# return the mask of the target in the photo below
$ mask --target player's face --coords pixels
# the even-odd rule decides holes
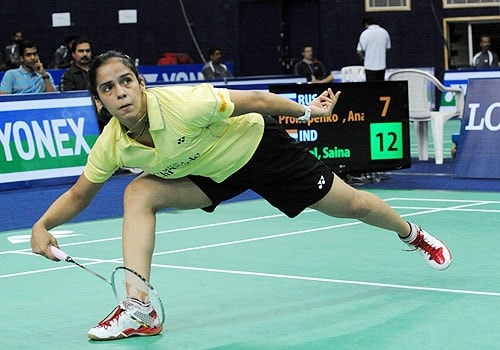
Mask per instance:
[[[97,88],[99,99],[106,109],[121,122],[127,126],[136,121],[146,112],[145,96],[143,92],[145,84],[143,79],[138,80],[132,71],[128,68],[118,59],[111,59],[97,69]]]

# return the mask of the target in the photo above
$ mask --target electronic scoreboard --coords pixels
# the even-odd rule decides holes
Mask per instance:
[[[326,117],[312,118],[306,123],[299,123],[297,118],[288,116],[274,116],[292,137],[306,146],[312,154],[329,166],[332,170],[338,173],[355,173],[378,172],[406,168],[411,166],[409,130],[408,88],[406,81],[373,82],[320,84],[290,84],[270,85],[269,91],[293,100],[306,106],[317,96],[330,87],[334,92],[341,91],[339,99],[331,115]]]

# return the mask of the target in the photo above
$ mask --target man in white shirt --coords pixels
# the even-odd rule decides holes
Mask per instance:
[[[365,29],[360,35],[357,48],[358,55],[364,62],[366,81],[376,81],[385,80],[386,58],[387,50],[391,49],[391,42],[389,33],[383,28],[378,25],[372,17],[365,17],[363,20],[363,24]]]

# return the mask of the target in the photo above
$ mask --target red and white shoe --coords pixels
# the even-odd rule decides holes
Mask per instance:
[[[411,249],[411,251],[415,250],[419,252],[427,263],[433,268],[439,270],[444,270],[451,264],[452,260],[451,252],[445,244],[425,231],[415,224],[410,223],[412,228],[410,236],[403,240]]]
[[[154,321],[151,327],[131,316],[131,313],[120,305],[119,305],[107,316],[94,327],[88,331],[88,338],[95,340],[112,340],[125,338],[135,336],[150,336],[159,334],[162,330],[162,325],[155,310],[150,306],[140,305],[138,301],[134,307],[140,308],[143,313],[148,314]],[[131,302],[127,301],[128,306]]]

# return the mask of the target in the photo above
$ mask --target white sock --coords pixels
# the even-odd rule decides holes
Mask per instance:
[[[139,310],[148,311],[152,308],[150,302],[144,302],[135,298],[131,298],[129,297],[123,301],[127,304],[133,306],[139,309]]]
[[[418,229],[418,226],[412,223],[408,222],[408,223],[410,227],[410,232],[408,236],[404,238],[401,238],[402,241],[408,243],[414,240],[416,237]]]

